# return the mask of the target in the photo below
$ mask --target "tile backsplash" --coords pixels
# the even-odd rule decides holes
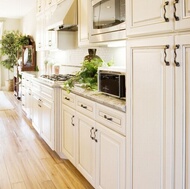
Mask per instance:
[[[85,56],[88,55],[88,49],[90,48],[79,48],[75,49],[62,51],[61,50],[57,51],[54,51],[48,52],[42,55],[42,57],[40,59],[40,65],[38,64],[40,70],[43,71],[44,71],[44,62],[47,58],[48,62],[52,62],[53,64],[61,66],[60,67],[60,73],[64,73],[66,72],[70,73],[71,72],[78,71],[80,68],[81,64],[83,61]],[[102,58],[104,62],[114,61],[114,66],[120,66],[125,67],[126,63],[126,48],[124,47],[117,48],[99,47],[92,47],[97,49],[96,54],[97,55],[101,58]]]

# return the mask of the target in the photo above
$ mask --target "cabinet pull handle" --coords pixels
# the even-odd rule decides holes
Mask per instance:
[[[165,22],[169,22],[169,18],[166,17],[166,6],[170,5],[169,4],[169,1],[166,1],[164,5],[164,16]]]
[[[94,134],[94,138],[95,142],[99,142],[98,141],[96,138],[96,132],[99,130],[95,129]]]
[[[87,106],[85,106],[82,104],[81,103],[81,107],[85,109],[87,109]]]
[[[104,118],[110,121],[112,121],[112,118],[110,118],[105,115],[104,114]]]
[[[171,64],[167,61],[166,62],[167,55],[166,50],[169,49],[169,45],[166,45],[164,49],[164,61],[167,67],[168,66]]]
[[[72,126],[75,126],[74,122],[73,124],[74,114],[71,118],[71,122]]]
[[[173,6],[174,4],[174,15],[175,21],[179,21],[180,20],[178,16],[177,17],[176,12],[177,8],[176,10],[176,4],[179,3],[179,0],[175,0]]]
[[[175,45],[174,52],[174,62],[177,67],[180,67],[180,63],[176,61],[177,57],[177,55],[176,50],[179,49],[180,45],[176,44],[178,45]]]
[[[37,105],[40,107],[41,107],[41,105]]]
[[[90,137],[93,141],[94,139],[94,137],[92,137],[92,132],[94,129],[94,127],[92,127],[90,131]]]
[[[70,100],[70,98],[66,97],[65,96],[65,100],[71,101]]]

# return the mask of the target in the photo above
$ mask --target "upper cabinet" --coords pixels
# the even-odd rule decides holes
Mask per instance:
[[[45,1],[43,0],[37,0],[36,3],[36,14],[39,14],[43,12],[45,8]]]
[[[89,6],[90,6],[89,4],[89,0],[78,0],[78,45],[80,46],[84,46],[89,44]]]
[[[128,36],[132,36],[146,34],[152,34],[159,33],[172,32],[176,30],[183,31],[184,31],[190,28],[190,0],[171,0],[167,1],[163,0],[158,0],[150,1],[149,0],[148,5],[146,0],[126,0],[127,4],[127,34]]]

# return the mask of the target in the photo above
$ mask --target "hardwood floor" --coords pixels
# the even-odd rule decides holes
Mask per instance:
[[[64,160],[59,158],[57,154],[51,150],[39,136],[32,126],[31,121],[27,119],[21,108],[21,101],[17,100],[12,92],[4,92],[8,98],[15,108],[12,110],[0,111],[0,189],[94,189],[85,179],[68,160]]]

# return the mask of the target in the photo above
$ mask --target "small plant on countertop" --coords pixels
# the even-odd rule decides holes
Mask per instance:
[[[76,84],[81,84],[81,87],[90,90],[97,90],[97,85],[98,75],[97,70],[98,72],[98,67],[105,66],[110,66],[114,63],[110,62],[107,63],[103,62],[101,58],[94,58],[90,60],[85,60],[81,63],[82,65],[81,69],[72,77],[68,80],[64,82],[64,84],[63,88],[68,92],[72,91],[71,90],[75,85]]]

